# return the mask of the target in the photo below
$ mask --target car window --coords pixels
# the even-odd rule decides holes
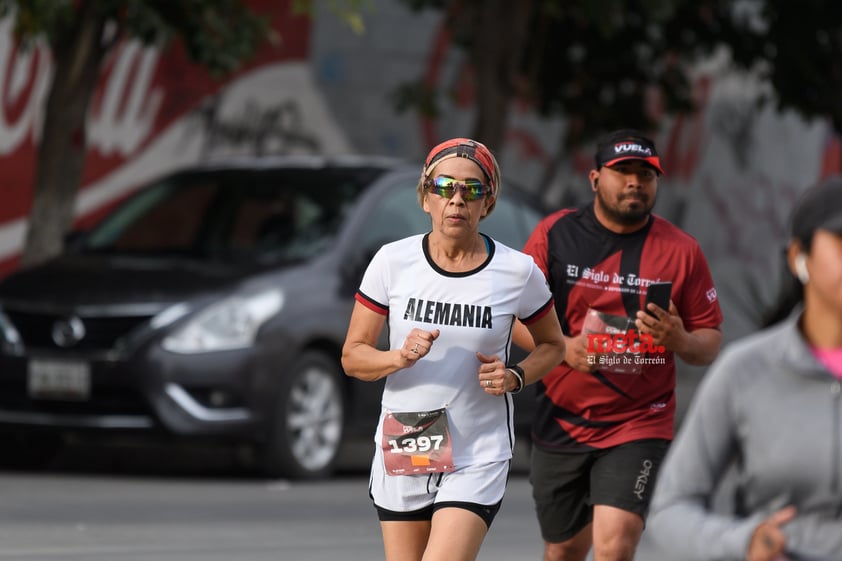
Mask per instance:
[[[160,251],[173,250],[190,246],[199,234],[203,219],[215,196],[217,186],[214,181],[197,181],[188,189],[175,189],[175,183],[166,183],[159,188],[142,191],[134,198],[131,204],[121,208],[108,222],[108,227],[96,229],[90,237],[89,244],[98,247],[108,246],[116,251],[137,251],[152,247]],[[148,224],[166,225],[166,227],[149,228]]]
[[[389,190],[386,195],[379,199],[379,203],[370,216],[363,234],[363,246],[370,249],[374,249],[385,243],[412,235],[426,232],[431,229],[430,217],[420,208],[417,199],[415,180],[407,180],[405,184],[397,185]]]
[[[543,216],[535,209],[516,199],[507,196],[504,190],[491,215],[479,223],[479,230],[497,240],[515,249],[521,250],[534,228]]]
[[[346,214],[363,190],[381,171],[372,169],[330,168],[326,169],[292,169],[257,171],[247,170],[176,175],[143,189],[104,220],[87,238],[82,250],[156,254],[183,254],[224,259],[293,260],[309,258],[333,241]]]

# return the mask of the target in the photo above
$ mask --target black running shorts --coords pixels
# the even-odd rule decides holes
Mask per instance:
[[[563,542],[572,537],[592,521],[594,504],[611,506],[639,514],[645,520],[654,487],[656,475],[669,446],[669,440],[651,439],[631,442],[611,448],[583,453],[567,453],[549,452],[533,446],[530,475],[536,511],[544,540],[553,543]]]

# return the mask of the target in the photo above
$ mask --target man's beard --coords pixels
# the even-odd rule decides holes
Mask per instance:
[[[633,226],[639,224],[647,218],[654,206],[657,197],[652,197],[651,201],[647,202],[645,198],[639,201],[637,208],[620,209],[620,205],[626,197],[621,198],[615,206],[610,205],[603,196],[600,190],[596,190],[596,196],[604,214],[608,216],[612,221],[625,226]]]

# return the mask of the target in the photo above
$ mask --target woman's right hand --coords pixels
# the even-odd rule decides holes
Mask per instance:
[[[412,366],[418,360],[429,353],[434,342],[438,337],[440,333],[440,329],[435,329],[431,331],[427,331],[417,328],[413,328],[406,338],[400,349],[400,356],[403,363],[402,368],[407,368]]]

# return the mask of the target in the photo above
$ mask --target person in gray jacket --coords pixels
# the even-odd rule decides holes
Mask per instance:
[[[791,218],[792,235],[787,250],[787,265],[803,286],[803,303],[787,319],[728,346],[703,379],[662,468],[652,502],[647,534],[674,559],[749,561],[842,560],[842,332],[842,177],[831,177],[807,189],[797,203]],[[736,475],[732,511],[711,507],[724,474],[731,467]]]

